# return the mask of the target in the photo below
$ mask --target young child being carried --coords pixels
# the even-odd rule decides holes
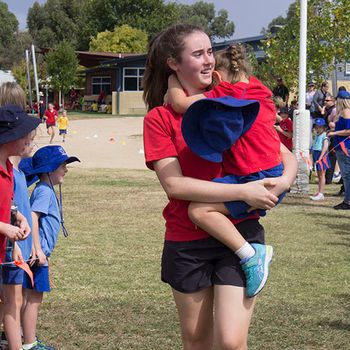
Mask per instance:
[[[258,101],[260,105],[260,109],[252,125],[242,130],[240,137],[223,152],[223,167],[225,174],[230,174],[214,181],[226,183],[244,183],[269,177],[281,176],[283,172],[281,152],[285,153],[287,161],[293,163],[295,172],[289,176],[285,175],[285,183],[278,186],[272,186],[269,190],[281,200],[284,194],[295,180],[297,166],[293,155],[282,145],[274,128],[276,117],[276,112],[272,98],[272,92],[256,78],[251,75],[251,69],[246,57],[244,48],[238,44],[215,53],[216,65],[213,75],[214,88],[206,93],[187,97],[175,75],[169,77],[168,101],[177,113],[185,113],[182,125],[183,134],[186,142],[193,151],[204,158],[211,160],[193,150],[200,134],[200,130],[187,132],[193,127],[192,119],[202,123],[205,119],[206,111],[211,108],[218,108],[216,115],[219,119],[220,109],[216,105],[221,104],[225,105],[224,96],[230,96],[229,98]],[[241,265],[246,277],[246,296],[252,297],[258,294],[264,286],[267,280],[269,272],[269,264],[272,258],[273,248],[264,244],[248,243],[228,219],[227,214],[237,218],[242,218],[252,215],[265,215],[265,211],[252,209],[245,203],[236,201],[224,203],[189,203],[189,216],[194,223],[233,250],[241,260]],[[237,131],[228,131],[228,125],[222,131],[228,133]],[[243,118],[242,123],[250,124]],[[243,102],[238,101],[233,103],[238,105]],[[271,200],[271,209],[275,204]],[[172,69],[176,72],[177,66]],[[211,101],[205,100],[208,97]]]
[[[36,255],[39,260],[38,263],[31,266],[34,278],[34,290],[28,278],[27,278],[24,284],[25,289],[25,298],[26,302],[23,311],[22,321],[24,342],[23,349],[54,349],[43,344],[36,338],[36,327],[39,309],[43,299],[43,292],[50,292],[48,258],[51,254],[56,244],[61,224],[65,234],[62,215],[62,204],[57,199],[54,187],[63,183],[67,171],[67,164],[80,160],[75,157],[69,157],[61,146],[52,145],[43,147],[36,151],[32,158],[27,159],[19,165],[26,174],[27,182],[31,183],[39,180],[31,195],[30,200],[32,212],[33,236],[34,247]]]

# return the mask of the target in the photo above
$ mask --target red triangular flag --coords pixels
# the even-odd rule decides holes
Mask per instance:
[[[343,152],[348,156],[349,156],[348,152],[345,146],[344,141],[342,141],[341,143],[340,141],[340,146]]]
[[[31,280],[32,287],[34,287],[34,281],[33,274],[29,266],[26,262],[19,260],[15,260],[14,263],[16,266],[22,269],[27,273]]]

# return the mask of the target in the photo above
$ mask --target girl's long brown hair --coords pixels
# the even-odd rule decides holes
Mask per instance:
[[[168,78],[173,72],[170,68],[167,63],[168,58],[172,58],[181,64],[181,54],[184,48],[184,39],[189,35],[195,32],[205,32],[199,27],[188,24],[176,24],[166,29],[158,34],[150,41],[148,53],[146,61],[145,72],[143,78],[143,98],[149,110],[157,106],[161,106],[168,87]]]

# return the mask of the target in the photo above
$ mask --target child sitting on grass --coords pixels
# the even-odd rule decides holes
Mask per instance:
[[[187,97],[175,75],[169,76],[168,100],[176,112],[185,113],[182,123],[183,135],[188,146],[196,153],[206,159],[210,160],[194,150],[201,131],[187,132],[192,128],[194,119],[198,119],[204,123],[206,111],[209,107],[221,109],[215,105],[215,97],[220,104],[224,95],[260,103],[260,109],[255,120],[248,130],[243,130],[241,136],[224,149],[223,167],[228,176],[214,181],[226,183],[244,183],[269,177],[277,177],[283,175],[285,181],[280,182],[278,186],[273,186],[269,189],[273,194],[282,198],[295,179],[297,167],[296,162],[292,154],[282,145],[274,128],[276,117],[276,112],[272,99],[272,92],[257,79],[251,75],[251,70],[246,57],[244,48],[239,45],[234,45],[216,53],[216,71],[213,77],[216,87],[204,94],[200,94]],[[194,223],[234,251],[241,261],[241,265],[246,277],[246,296],[252,297],[258,294],[264,286],[267,280],[269,272],[269,266],[273,253],[273,248],[267,245],[247,242],[232,224],[227,215],[237,218],[243,218],[253,214],[265,215],[264,211],[252,211],[246,203],[234,201],[226,203],[191,203],[189,207],[189,216]],[[283,155],[283,160],[288,162],[291,171],[283,173],[281,151]],[[223,129],[222,138],[225,133],[235,132],[226,125]],[[169,66],[176,72],[177,66]],[[203,140],[209,144],[214,140]],[[212,104],[204,99],[210,98]],[[248,122],[243,118],[242,124]],[[271,209],[275,204],[271,201]],[[220,112],[215,115],[219,118]]]
[[[61,185],[67,172],[67,164],[80,160],[75,157],[69,157],[61,146],[51,145],[39,149],[32,157],[21,164],[26,174],[28,183],[39,180],[31,195],[30,200],[32,212],[34,249],[39,262],[31,266],[34,278],[34,290],[28,278],[25,280],[25,302],[22,319],[24,342],[23,349],[41,350],[45,349],[49,350],[54,348],[45,345],[36,338],[36,330],[39,308],[43,299],[43,292],[50,292],[50,288],[48,258],[51,254],[56,244],[61,224],[63,233],[67,234],[63,224],[62,209],[62,204],[58,200],[55,193],[54,187],[58,185],[61,192]]]

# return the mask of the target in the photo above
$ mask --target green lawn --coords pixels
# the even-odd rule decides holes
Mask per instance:
[[[60,349],[163,350],[181,349],[177,316],[169,287],[160,281],[160,261],[164,228],[161,210],[167,200],[153,172],[147,171],[72,169],[66,178],[63,188],[63,202],[66,225],[70,234],[68,238],[61,237],[51,260],[54,290],[45,296],[38,327],[38,335],[48,343],[56,346]],[[340,198],[330,195],[338,191],[338,185],[327,186],[327,201],[313,204],[307,197],[290,195],[262,221],[267,231],[267,241],[275,247],[275,256],[268,284],[258,299],[250,334],[250,350],[321,350],[345,350],[350,348],[350,271],[349,267],[350,229],[350,213],[334,211],[331,206],[340,202]]]

